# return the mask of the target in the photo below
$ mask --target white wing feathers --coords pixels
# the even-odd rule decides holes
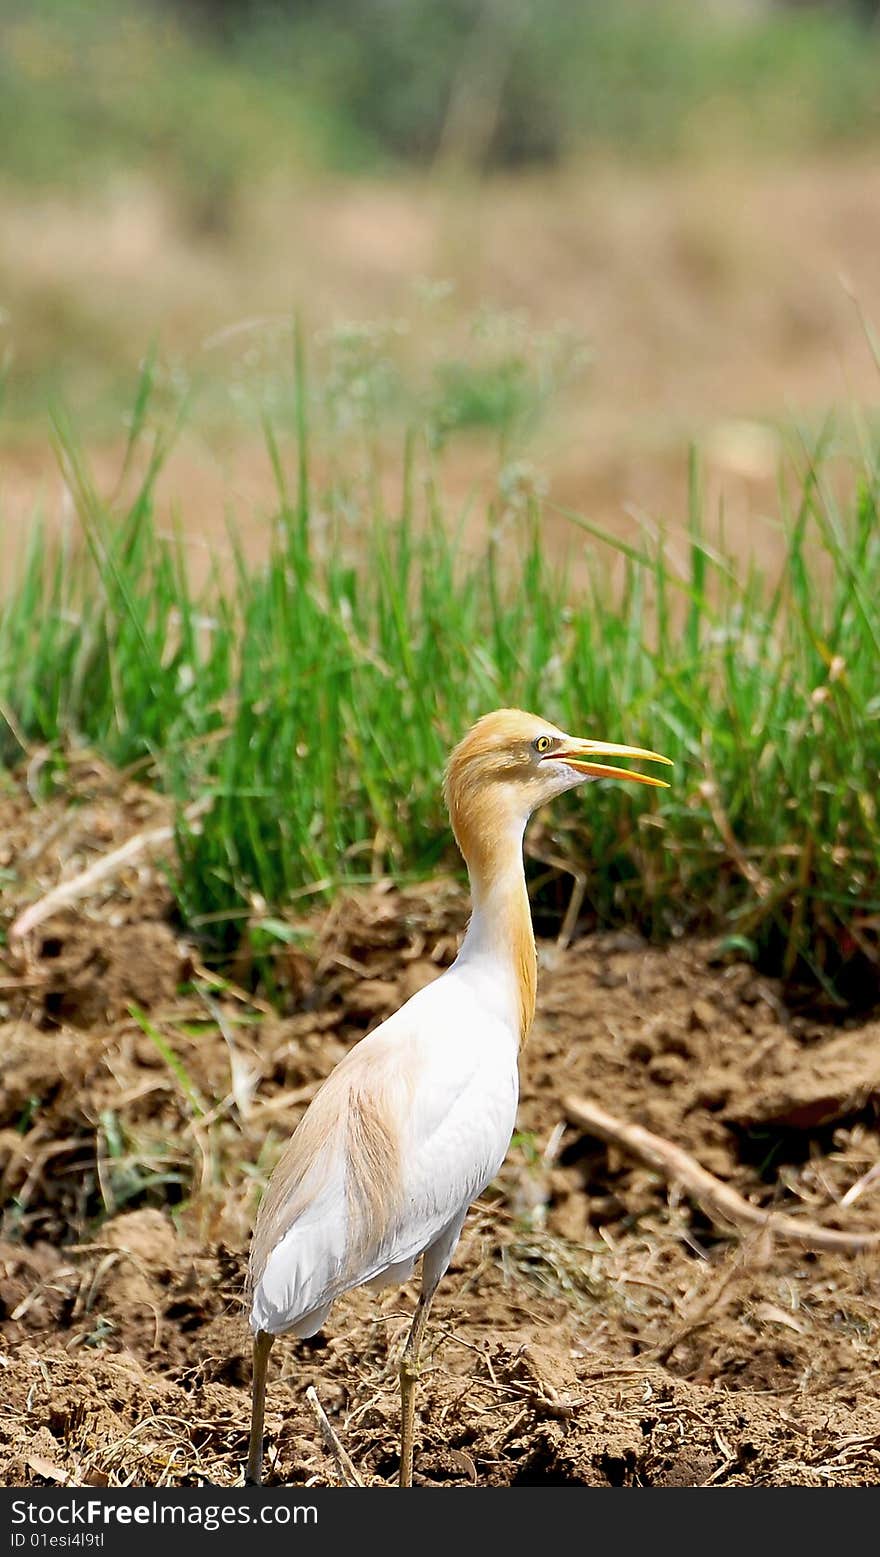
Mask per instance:
[[[422,991],[347,1055],[320,1089],[278,1165],[260,1208],[251,1253],[252,1329],[310,1335],[320,1328],[334,1299],[350,1288],[383,1278],[405,1279],[417,1257],[460,1221],[470,1203],[498,1171],[509,1144],[517,1102],[516,1039],[507,1024],[485,1010],[464,978],[452,970]]]

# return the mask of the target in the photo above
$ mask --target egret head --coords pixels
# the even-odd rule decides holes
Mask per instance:
[[[659,787],[668,787],[660,778],[607,764],[609,758],[639,759],[669,764],[671,760],[653,751],[570,736],[548,721],[521,710],[503,709],[484,716],[472,727],[450,755],[445,778],[445,796],[456,838],[468,859],[473,851],[469,846],[476,828],[483,837],[523,827],[533,811],[559,794],[591,780],[613,778]]]

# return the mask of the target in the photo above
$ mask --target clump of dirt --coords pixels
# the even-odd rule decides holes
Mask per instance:
[[[830,1026],[788,1013],[779,984],[756,973],[749,965],[720,962],[710,941],[659,949],[640,945],[631,938],[612,935],[586,938],[561,956],[548,949],[541,995],[540,1041],[527,1052],[523,1081],[524,1119],[540,1128],[546,1123],[548,1098],[578,1091],[691,1150],[707,1169],[766,1200],[761,1178],[756,1185],[750,1144],[761,1154],[763,1175],[774,1184],[780,1164],[801,1163],[814,1149],[817,1134],[827,1146],[839,1127],[839,1148],[855,1133],[869,1152],[880,1094],[880,1021],[854,1017],[849,1024]]]
[[[10,1012],[42,1026],[68,1025],[86,1029],[108,1024],[126,1015],[132,1003],[147,1010],[173,997],[191,969],[190,951],[179,942],[169,921],[173,907],[166,884],[153,858],[142,858],[96,886],[74,905],[47,918],[23,941],[13,939],[6,954],[8,976],[0,979],[0,1017]],[[27,788],[0,795],[0,863],[15,876],[17,890],[4,894],[4,906],[11,922],[16,902],[38,899],[54,887],[75,877],[122,843],[169,820],[168,800],[130,781],[91,758],[81,757],[70,762],[64,792],[59,792],[35,758],[27,772]],[[69,785],[78,803],[71,805]]]
[[[675,1142],[756,1206],[846,1229],[880,1230],[880,1148],[875,1122],[880,1083],[880,1023],[852,1018],[831,1026],[788,1011],[779,986],[701,942],[657,949],[619,934],[542,948],[538,1017],[523,1064],[519,1130],[500,1178],[471,1216],[436,1304],[430,1364],[421,1383],[418,1476],[429,1485],[880,1485],[877,1258],[790,1248],[766,1230],[736,1236],[647,1168],[569,1123],[563,1099],[580,1095]],[[234,1483],[241,1478],[249,1411],[249,1343],[241,1306],[248,1235],[261,1185],[321,1080],[359,1037],[452,959],[468,908],[455,883],[399,893],[385,884],[339,902],[301,926],[308,937],[282,952],[278,970],[292,1010],[282,1017],[243,988],[215,982],[178,944],[160,877],[134,871],[47,929],[0,971],[6,1019],[0,1027],[0,1158],[4,1198],[0,1269],[0,1354],[8,1409],[0,1419],[0,1476],[6,1484]],[[396,1366],[417,1290],[358,1293],[338,1303],[320,1337],[279,1343],[273,1353],[267,1422],[269,1480],[337,1482],[304,1392],[312,1382],[365,1483],[394,1481],[398,1419]],[[46,818],[19,799],[17,847],[26,852]],[[95,850],[61,809],[55,817],[79,861]],[[121,803],[108,844],[130,834],[134,814]]]
[[[123,924],[98,937],[93,927],[68,917],[51,920],[42,932],[31,966],[45,1021],[85,1028],[109,1023],[125,1015],[133,1003],[147,1010],[172,999],[191,967],[191,960],[166,923],[146,921],[140,924]]]

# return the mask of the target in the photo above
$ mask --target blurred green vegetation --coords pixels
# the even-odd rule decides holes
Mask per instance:
[[[304,181],[332,192],[334,173],[396,179],[402,192],[428,187],[428,175],[520,170],[624,159],[639,164],[740,155],[754,161],[870,142],[880,130],[880,31],[859,24],[851,7],[748,8],[664,0],[397,0],[190,0],[6,0],[0,9],[0,209],[7,231],[0,249],[0,351],[15,357],[4,430],[43,435],[46,407],[60,395],[75,403],[80,423],[109,438],[117,434],[126,383],[152,336],[162,340],[169,369],[207,380],[217,357],[200,349],[219,323],[270,307],[291,306],[282,256],[308,249],[297,226]],[[533,424],[543,399],[515,350],[486,367],[458,366],[450,346],[432,385],[439,441],[466,426],[522,430]],[[466,215],[450,217],[429,263],[461,280],[462,264],[449,234],[466,228]],[[255,248],[281,257],[268,286],[262,273],[249,285]],[[381,207],[363,219],[375,232],[384,220]],[[295,300],[311,307],[299,270]],[[206,412],[223,397],[209,390],[200,403]],[[303,219],[319,226],[324,213],[311,207]],[[475,268],[469,303],[482,295]]]
[[[0,132],[4,178],[29,184],[91,185],[124,169],[152,174],[179,188],[196,227],[221,231],[241,184],[265,173],[301,167],[380,171],[447,158],[486,167],[548,163],[585,152],[654,159],[734,148],[787,152],[874,137],[880,128],[880,103],[876,89],[880,37],[842,7],[744,8],[666,0],[443,0],[340,0],[222,7],[105,0],[7,0],[0,18]]]
[[[415,287],[413,311],[390,320],[346,323],[323,333],[314,348],[313,381],[323,420],[335,436],[346,436],[356,429],[374,441],[382,434],[417,422],[429,445],[438,451],[462,434],[474,434],[485,444],[488,440],[503,458],[517,452],[546,411],[572,381],[585,373],[590,353],[571,328],[560,323],[553,331],[535,331],[523,311],[484,307],[451,319],[446,304],[455,294],[449,285],[420,284]],[[290,413],[288,353],[281,367],[267,374],[261,361],[258,382],[263,414]],[[287,325],[273,331],[283,341],[288,335]]]

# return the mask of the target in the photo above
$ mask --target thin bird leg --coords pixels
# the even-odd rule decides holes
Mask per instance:
[[[436,1283],[428,1290],[423,1290],[418,1301],[409,1335],[402,1355],[399,1372],[401,1395],[401,1438],[399,1484],[401,1488],[412,1486],[414,1447],[414,1422],[416,1387],[420,1372],[420,1354],[430,1307],[436,1288]]]
[[[259,1486],[261,1482],[266,1381],[268,1360],[274,1338],[271,1334],[261,1331],[255,1336],[253,1346],[252,1411],[247,1468],[245,1485]]]

